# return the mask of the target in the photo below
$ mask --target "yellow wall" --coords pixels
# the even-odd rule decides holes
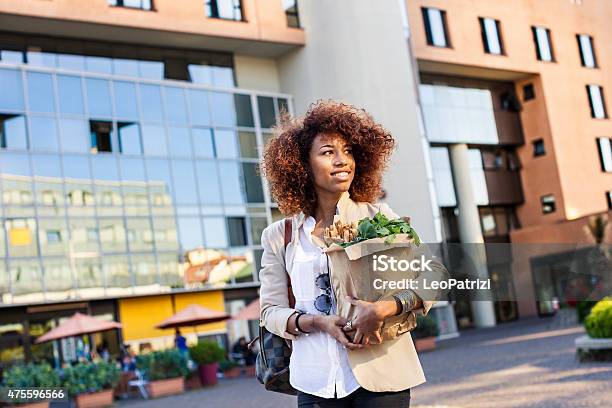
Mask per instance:
[[[212,292],[189,293],[174,295],[176,310],[172,309],[171,295],[145,297],[122,299],[118,300],[120,318],[122,325],[123,339],[127,342],[137,340],[142,340],[174,335],[174,329],[159,330],[155,328],[155,325],[191,304],[196,304],[213,310],[224,311],[224,299],[222,290]],[[195,327],[199,335],[209,331],[223,331],[227,328],[225,321],[211,324],[202,325]],[[182,332],[193,332],[192,327],[186,328]]]

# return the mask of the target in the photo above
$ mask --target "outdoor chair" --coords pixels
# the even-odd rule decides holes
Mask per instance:
[[[136,369],[135,372],[136,378],[128,382],[128,392],[131,388],[136,387],[139,391],[143,399],[148,399],[148,394],[146,388],[146,384],[147,386],[148,382],[143,376],[140,370]]]

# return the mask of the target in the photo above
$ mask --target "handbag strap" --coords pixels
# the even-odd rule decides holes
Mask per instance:
[[[284,237],[285,257],[286,259],[286,250],[288,245],[291,241],[292,235],[292,219],[289,217],[284,219]],[[295,298],[293,294],[290,274],[287,270],[287,290],[289,303],[289,307],[294,309],[295,305]]]

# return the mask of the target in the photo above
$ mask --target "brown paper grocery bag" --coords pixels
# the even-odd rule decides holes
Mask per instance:
[[[337,314],[350,320],[355,317],[355,306],[346,301],[346,296],[372,302],[389,297],[404,289],[375,288],[374,281],[395,281],[399,282],[405,279],[411,279],[421,286],[421,272],[413,270],[402,271],[398,270],[374,270],[373,264],[374,256],[378,257],[384,255],[398,260],[433,259],[433,256],[425,244],[416,245],[408,234],[398,234],[390,244],[385,243],[386,238],[380,238],[370,239],[344,248],[337,244],[333,244],[325,250],[329,257],[331,265],[330,272],[330,280],[337,303]],[[432,291],[418,290],[419,297],[433,299],[439,298],[439,291]],[[412,314],[408,317],[414,321],[405,321],[405,317],[400,317],[409,327],[414,327],[416,320],[416,316]],[[396,317],[389,317],[385,322],[385,327],[397,321]],[[388,337],[396,337],[391,333],[383,332],[383,341]],[[436,275],[436,271],[427,273],[429,278]],[[349,338],[354,333],[348,332]],[[370,341],[376,343],[372,336]]]

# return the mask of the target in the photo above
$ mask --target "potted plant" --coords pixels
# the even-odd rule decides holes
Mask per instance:
[[[217,373],[220,362],[225,360],[225,350],[214,341],[200,341],[189,349],[191,359],[198,364],[198,369],[202,385],[213,385],[217,383]]]
[[[415,345],[417,351],[426,351],[435,349],[435,339],[439,333],[436,320],[430,316],[423,316],[417,313],[417,324],[415,328],[412,332],[412,335]]]
[[[578,357],[580,361],[587,361],[591,360],[600,361],[612,361],[612,297],[606,297],[595,304],[588,315],[585,319],[584,323],[587,334],[576,339],[575,342]]]
[[[56,371],[46,362],[41,364],[31,364],[14,366],[4,373],[4,377],[3,388],[7,389],[21,389],[29,387],[52,388],[56,388],[60,386],[60,378]],[[38,401],[27,399],[19,399],[14,401],[15,405],[24,408],[42,408],[49,407],[49,402],[45,401]],[[5,390],[2,394],[6,394]]]
[[[239,377],[241,373],[241,369],[240,365],[236,362],[231,360],[224,360],[219,363],[219,367],[223,374],[223,378],[235,378]]]
[[[113,390],[119,381],[120,371],[115,363],[101,361],[96,363],[80,363],[74,366],[69,366],[64,369],[62,380],[62,385],[67,391],[69,396],[73,397],[77,408],[94,408],[111,406],[113,403]]]
[[[182,393],[185,388],[185,377],[189,372],[186,358],[176,349],[166,349],[168,350],[157,351],[138,356],[136,364],[138,369],[141,370],[145,378],[149,381],[148,388],[149,395],[154,398]]]

